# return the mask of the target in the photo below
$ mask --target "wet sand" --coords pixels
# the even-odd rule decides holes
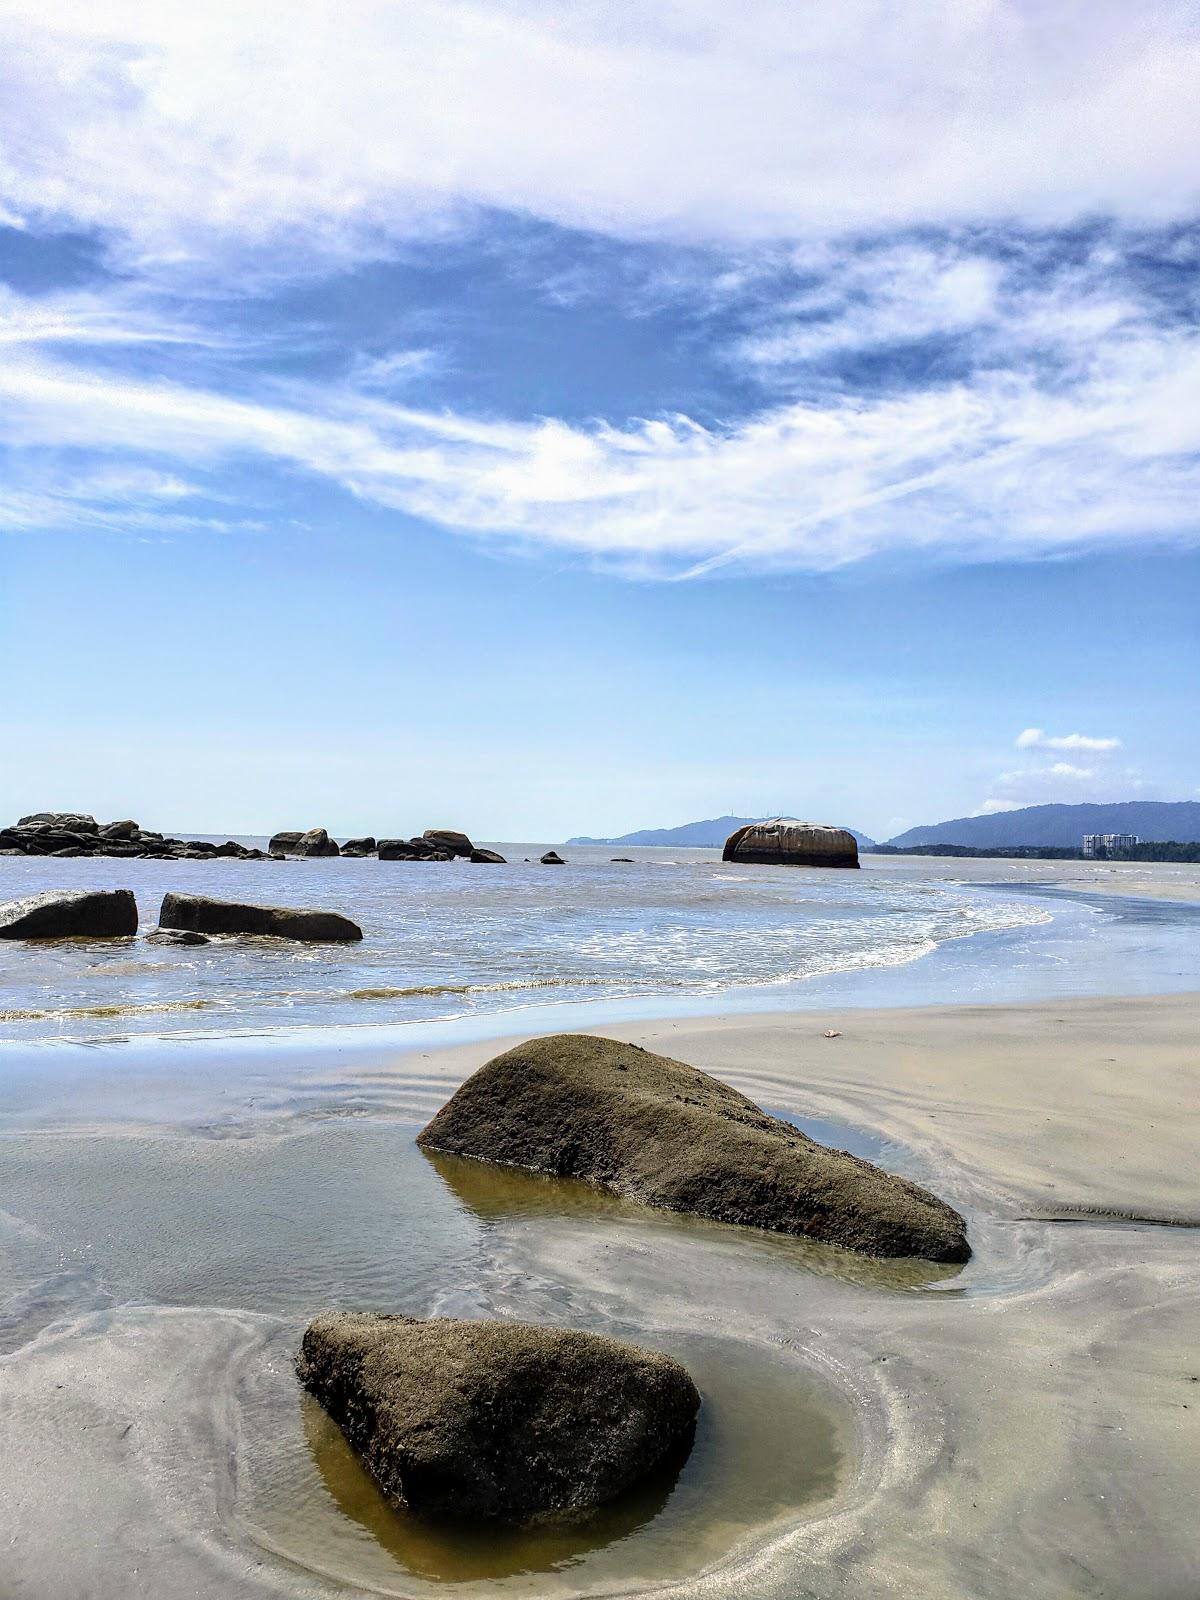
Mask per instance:
[[[976,1256],[961,1273],[897,1271],[817,1247],[644,1211],[569,1184],[430,1163],[412,1145],[421,1123],[498,1042],[379,1058],[364,1051],[291,1066],[271,1092],[246,1093],[233,1048],[224,1076],[209,1059],[183,1119],[139,1079],[112,1118],[84,1126],[55,1103],[0,1121],[0,1256],[7,1303],[0,1309],[1,1596],[72,1600],[75,1596],[664,1593],[701,1597],[880,1597],[1191,1600],[1200,1589],[1200,1538],[1193,1509],[1200,1458],[1200,1111],[1200,996],[1168,998],[669,1021],[603,1029],[714,1071],[766,1106],[823,1127],[931,1187],[966,1213]],[[721,1476],[722,1450],[703,1452],[598,1545],[550,1555],[458,1549],[454,1562],[388,1519],[300,1399],[288,1363],[305,1316],[327,1304],[539,1318],[639,1338],[693,1360],[715,1428],[769,1472]],[[187,1076],[188,1049],[174,1045],[171,1078]]]
[[[1000,885],[1006,887],[1044,885],[1069,892],[1189,902],[1200,901],[1200,863],[1135,862],[1023,859],[990,857],[884,856],[864,854],[861,859],[862,869],[943,881]]]

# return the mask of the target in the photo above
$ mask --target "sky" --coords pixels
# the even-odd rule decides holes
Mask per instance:
[[[734,814],[795,813],[887,837],[913,824],[1049,801],[1196,798],[1200,785],[1200,22],[1194,4],[1085,0],[746,1],[568,4],[543,0],[316,3],[0,3],[0,817],[67,808],[177,830],[247,832],[324,825],[337,835],[461,827],[481,838],[551,840]]]

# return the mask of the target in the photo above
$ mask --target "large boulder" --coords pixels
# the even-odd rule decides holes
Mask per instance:
[[[297,855],[320,858],[339,856],[339,847],[324,828],[315,828],[304,833],[294,847]]]
[[[58,830],[76,833],[97,834],[98,825],[94,817],[88,814],[42,812],[28,815],[20,818],[17,827],[51,827]]]
[[[270,838],[268,847],[269,853],[294,853],[297,845],[304,836],[303,830],[279,831]]]
[[[843,828],[782,818],[744,825],[728,837],[723,850],[723,860],[728,862],[815,867],[857,868],[859,864],[857,841],[852,833]]]
[[[531,1040],[494,1058],[466,1081],[417,1138],[422,1147],[585,1180],[652,1206],[826,1241],[878,1257],[919,1257],[940,1262],[963,1262],[971,1256],[962,1217],[934,1195],[853,1155],[820,1145],[788,1123],[768,1115],[742,1094],[698,1069],[630,1044],[592,1036],[567,1034]]]
[[[470,839],[464,833],[446,829],[428,829],[422,834],[423,839],[438,850],[448,851],[452,857],[470,858],[474,847]]]
[[[494,851],[480,847],[475,847],[472,851],[469,858],[471,862],[481,864],[507,864],[505,857]]]
[[[139,825],[131,819],[122,819],[105,825],[100,828],[100,836],[105,839],[120,840],[132,840],[139,836],[140,832]]]
[[[540,864],[555,865],[566,864],[565,860],[556,851],[552,849],[544,853],[540,859]]]
[[[341,1312],[320,1316],[307,1327],[297,1361],[299,1378],[338,1423],[388,1497],[417,1513],[520,1524],[590,1508],[611,1498],[688,1444],[701,1399],[686,1370],[669,1356],[587,1333],[497,1321],[421,1320],[383,1314]]]
[[[452,852],[439,848],[425,838],[414,838],[409,840],[397,839],[382,839],[378,841],[377,854],[380,861],[435,861],[446,862],[454,859]]]
[[[133,893],[127,889],[104,891],[51,891],[0,905],[0,938],[19,939],[90,938],[127,937],[137,934],[138,912]]]
[[[338,913],[320,910],[264,906],[224,901],[196,895],[169,893],[163,899],[159,917],[159,927],[182,929],[207,934],[272,936],[301,941],[320,942],[357,941],[363,938],[361,927]]]
[[[372,835],[348,840],[341,846],[341,855],[349,857],[365,857],[375,853],[377,846],[376,840]]]

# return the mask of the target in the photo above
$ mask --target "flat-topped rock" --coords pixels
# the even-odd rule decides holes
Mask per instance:
[[[121,889],[105,891],[51,891],[0,905],[0,938],[15,939],[99,938],[133,936],[138,930],[138,912],[132,891]]]
[[[361,928],[347,917],[335,912],[304,908],[275,907],[226,901],[195,895],[168,893],[163,899],[158,924],[163,929],[182,929],[203,934],[271,936],[300,941],[321,942],[359,941],[363,936]]]
[[[723,861],[756,864],[841,868],[859,867],[858,845],[854,835],[845,828],[784,818],[776,818],[743,826],[728,837],[723,850]]]
[[[615,1496],[688,1442],[701,1399],[685,1368],[669,1356],[597,1335],[512,1322],[414,1319],[377,1313],[340,1312],[319,1316],[306,1329],[297,1361],[298,1377],[340,1426],[387,1496],[418,1514],[522,1524],[593,1507]]]
[[[963,1218],[924,1188],[844,1152],[821,1146],[790,1124],[766,1114],[745,1096],[699,1069],[626,1043],[585,1035],[567,1034],[530,1040],[494,1058],[467,1080],[417,1138],[422,1147],[589,1181],[646,1204],[717,1220],[819,1239],[874,1256],[919,1257],[940,1262],[964,1262],[970,1255]]]

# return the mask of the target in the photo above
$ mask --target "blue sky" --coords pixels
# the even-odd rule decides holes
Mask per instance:
[[[2,815],[48,806],[136,816],[148,825],[248,831],[323,823],[338,832],[461,825],[484,837],[556,838],[777,808],[854,824],[881,838],[919,821],[1046,800],[1192,798],[1200,791],[1200,182],[1199,35],[1192,6],[926,1],[902,18],[856,0],[834,13],[790,4],[564,7],[537,0],[332,8],[96,5],[54,20],[0,0],[0,801]]]

